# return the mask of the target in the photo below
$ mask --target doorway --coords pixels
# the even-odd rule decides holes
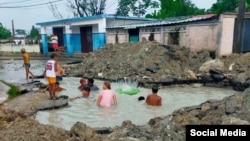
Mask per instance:
[[[133,43],[139,42],[139,29],[130,29],[129,31],[128,29],[129,37],[129,42],[135,42]]]
[[[233,53],[242,53],[250,52],[250,31],[249,33],[250,27],[250,19],[245,18],[244,20],[243,27],[242,36],[241,43],[240,52],[239,51],[236,47],[237,47],[237,41],[236,41],[238,34],[237,35],[238,31],[238,28],[237,30],[238,25],[237,18],[235,20],[234,31],[233,46]]]
[[[80,27],[81,45],[81,52],[84,53],[88,53],[93,51],[93,47],[92,36],[92,28],[91,26],[89,27]]]
[[[58,46],[64,46],[64,42],[63,31],[63,27],[55,27],[53,28],[53,32],[56,36],[57,34],[58,40]]]
[[[249,33],[250,29],[250,19],[245,19],[244,22],[243,31],[242,42],[242,46],[241,51],[242,53],[249,52],[250,52],[250,31]]]

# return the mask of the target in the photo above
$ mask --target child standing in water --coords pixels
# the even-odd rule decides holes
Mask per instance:
[[[51,55],[51,59],[47,61],[45,68],[44,75],[47,79],[49,88],[50,99],[55,100],[56,100],[56,94],[55,96],[56,88],[56,80],[57,64],[58,58],[57,54],[54,53]]]
[[[30,65],[31,67],[29,55],[28,54],[24,48],[22,48],[21,51],[22,57],[23,55],[23,60],[24,62],[23,67],[25,67],[26,75],[26,80],[28,80],[29,76],[30,73],[31,75],[33,80],[34,76],[33,74],[30,70]]]
[[[111,90],[111,86],[110,82],[105,81],[103,85],[103,89],[99,94],[97,101],[97,106],[106,107],[110,107],[113,105],[111,104],[116,105],[117,105],[117,100],[115,92]]]

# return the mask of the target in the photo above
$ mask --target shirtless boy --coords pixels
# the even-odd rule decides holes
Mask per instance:
[[[153,86],[152,89],[152,94],[148,95],[146,99],[146,103],[149,105],[154,106],[161,106],[162,104],[161,105],[162,98],[161,97],[157,95],[158,89],[158,87],[157,86]]]

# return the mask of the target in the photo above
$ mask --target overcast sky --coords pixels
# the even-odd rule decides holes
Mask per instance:
[[[12,18],[14,20],[14,24],[16,29],[24,29],[29,31],[30,30],[32,25],[34,25],[39,22],[41,22],[57,20],[53,15],[50,10],[48,5],[42,5],[33,7],[23,8],[1,8],[1,7],[6,6],[17,6],[32,5],[49,2],[50,1],[57,1],[55,0],[5,0],[0,0],[0,22],[6,27],[11,30],[11,22]],[[58,9],[63,15],[64,18],[68,18],[72,17],[70,12],[67,8],[66,4],[68,0],[62,0],[62,1],[55,3],[57,5]],[[209,9],[212,5],[212,4],[216,2],[216,0],[191,0],[197,7],[202,8]],[[117,1],[119,0],[107,0],[107,5],[105,13],[108,14],[114,14],[118,2]]]

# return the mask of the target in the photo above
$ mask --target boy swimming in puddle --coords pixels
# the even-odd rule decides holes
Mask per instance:
[[[82,88],[82,94],[83,95],[72,98],[69,98],[70,102],[71,101],[82,98],[89,98],[90,94],[90,88],[85,86],[85,87]]]

